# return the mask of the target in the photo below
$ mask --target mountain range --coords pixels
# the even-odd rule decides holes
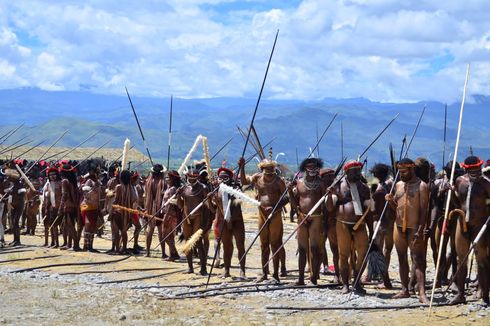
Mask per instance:
[[[341,159],[341,122],[343,129],[343,154],[349,158],[356,158],[390,120],[399,113],[398,118],[373,146],[366,155],[369,164],[389,161],[388,149],[391,142],[398,152],[404,137],[410,138],[424,105],[426,110],[409,152],[409,157],[426,156],[439,167],[443,159],[444,115],[444,103],[430,101],[413,103],[381,103],[362,98],[344,99],[327,98],[317,101],[281,100],[261,100],[254,124],[263,145],[273,139],[272,146],[274,155],[282,153],[277,159],[296,170],[297,160],[301,161],[316,143],[317,134],[321,134],[334,115],[339,114],[319,146],[319,156],[323,158],[327,165],[335,165]],[[53,142],[64,130],[69,130],[58,146],[74,146],[94,132],[101,132],[84,146],[98,146],[110,139],[109,147],[122,148],[126,136],[141,152],[146,153],[145,147],[138,130],[128,99],[122,91],[121,96],[65,91],[50,92],[34,88],[0,90],[1,135],[24,122],[23,127],[5,143],[12,143],[25,136],[29,139],[47,139],[46,144]],[[189,150],[198,134],[207,135],[211,156],[232,136],[233,140],[212,163],[218,167],[224,159],[233,166],[242,152],[244,142],[237,130],[237,124],[244,129],[249,125],[257,99],[247,98],[223,98],[191,99],[173,98],[172,168],[176,169]],[[170,98],[155,98],[132,96],[132,101],[139,118],[153,160],[166,164],[168,138]],[[458,160],[463,160],[471,151],[485,159],[490,157],[490,148],[487,144],[490,128],[490,97],[475,94],[466,102]],[[460,107],[460,103],[448,104],[445,162],[453,156]],[[203,155],[200,147],[193,157],[200,160]],[[253,154],[253,146],[248,146],[247,155]]]

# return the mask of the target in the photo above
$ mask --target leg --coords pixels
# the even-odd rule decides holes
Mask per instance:
[[[475,254],[477,266],[479,287],[480,287],[481,295],[483,302],[488,305],[490,304],[489,299],[489,277],[490,263],[489,246],[490,244],[488,234],[488,230],[486,235],[482,236],[481,240],[478,242],[475,248]]]
[[[183,233],[186,240],[187,240],[191,237],[193,232],[192,225],[190,224],[186,221],[184,221],[182,225],[183,227]],[[187,273],[194,273],[192,258],[193,258],[193,251],[191,250],[186,256],[187,261],[188,265],[188,269]]]
[[[368,242],[368,236],[366,228],[363,224],[354,232],[353,239],[354,237],[354,245],[356,253],[355,269],[354,274],[355,279],[360,278],[364,270],[362,264],[366,256],[369,243]],[[362,285],[360,281],[357,282],[355,291],[361,294],[365,294],[366,292],[362,287]]]
[[[409,240],[410,245],[410,249],[412,260],[415,266],[415,276],[417,281],[419,296],[419,302],[425,304],[429,303],[425,291],[425,283],[426,261],[426,241],[422,238],[417,239],[414,243],[413,238],[413,234]]]
[[[269,259],[270,253],[270,233],[269,231],[270,225],[266,225],[262,231],[259,236],[260,237],[261,255],[261,259],[262,273],[258,280],[259,281],[266,280],[268,275],[268,266],[266,266]],[[258,229],[262,229],[261,228],[265,222],[266,217],[260,214],[259,219]]]
[[[273,277],[279,282],[279,265],[282,257],[285,262],[285,252],[284,248],[279,250],[282,244],[283,230],[283,224],[281,214],[281,212],[276,212],[272,218],[269,226],[270,232],[270,240],[271,248],[272,252],[277,254],[273,257],[273,262],[274,270]],[[283,268],[285,268],[285,264],[283,262]],[[283,257],[280,256],[283,255]]]
[[[299,229],[297,233],[298,245],[298,257],[299,273],[299,277],[296,283],[298,285],[304,285],[304,276],[306,264],[308,247],[308,228],[306,225],[302,225]]]
[[[395,294],[394,298],[409,298],[410,296],[408,289],[409,277],[408,252],[407,254],[408,247],[408,243],[406,235],[402,232],[401,227],[395,226],[394,229],[394,241],[399,260],[399,270],[402,287],[401,291],[396,295]],[[414,232],[409,229],[405,232]]]
[[[321,261],[322,254],[321,253],[321,247],[325,248],[322,239],[321,225],[322,223],[321,218],[315,217],[308,227],[309,238],[310,260],[310,270],[311,268],[310,277],[310,281],[316,285],[319,278]]]
[[[152,239],[155,227],[155,219],[150,219],[152,220],[148,220],[147,224],[146,233],[146,257],[150,257],[151,243],[152,245]]]
[[[234,221],[233,222],[233,227],[232,229],[235,240],[238,253],[238,259],[239,259],[244,255],[245,251],[245,233],[244,222],[242,217],[240,217],[240,218]],[[240,277],[244,280],[246,276],[245,273],[245,266],[246,258],[244,258],[240,263]]]
[[[327,236],[328,240],[330,244],[330,248],[332,252],[333,257],[332,258],[335,271],[335,275],[334,280],[335,283],[339,283],[339,253],[337,236],[336,225],[337,221],[333,218],[331,218],[329,222]]]
[[[229,223],[223,222],[226,223],[223,230],[221,242],[222,242],[223,254],[224,266],[223,277],[230,277],[231,257],[232,259],[233,249],[233,232],[228,224],[233,222],[227,222]]]
[[[468,271],[467,262],[463,264],[463,260],[465,256],[469,250],[470,246],[470,241],[468,233],[464,233],[460,223],[458,221],[456,229],[456,250],[458,261],[458,266],[461,265],[459,272],[456,274],[455,281],[457,288],[457,293],[455,299],[454,297],[450,304],[457,304],[466,302],[464,290],[465,282],[467,275]]]
[[[337,220],[336,225],[336,231],[338,243],[339,257],[339,272],[343,286],[342,293],[349,293],[349,268],[350,270],[349,258],[351,254],[351,244],[352,244],[350,231],[349,230],[349,226]]]

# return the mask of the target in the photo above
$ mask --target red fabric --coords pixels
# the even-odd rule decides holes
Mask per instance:
[[[137,224],[139,221],[139,215],[137,214],[130,214],[131,216],[131,218],[133,222],[133,224]]]
[[[234,173],[233,172],[233,171],[229,169],[224,167],[220,167],[217,171],[217,175],[219,176],[221,172],[225,172],[229,174],[231,179],[232,178],[233,178]]]
[[[473,169],[477,169],[481,167],[483,164],[484,163],[483,160],[479,159],[479,161],[477,163],[473,164],[469,164],[467,165],[463,163],[459,164],[462,165],[460,166],[467,170]]]
[[[346,171],[352,168],[361,168],[363,167],[363,163],[356,161],[352,161],[354,162],[350,162],[344,165],[343,169]]]
[[[83,223],[85,224],[87,223],[87,219],[90,223],[91,224],[96,224],[98,216],[98,211],[96,210],[87,210],[81,212],[81,215]]]

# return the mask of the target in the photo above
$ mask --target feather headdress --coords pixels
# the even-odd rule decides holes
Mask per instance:
[[[196,150],[198,145],[202,140],[203,135],[198,135],[193,145],[182,163],[178,170],[179,175],[180,174],[183,174],[187,172],[188,170],[187,165],[190,160],[191,159],[193,154]]]
[[[121,169],[124,170],[127,168],[128,158],[129,151],[130,145],[130,141],[127,137],[124,143],[122,157],[121,165]]]

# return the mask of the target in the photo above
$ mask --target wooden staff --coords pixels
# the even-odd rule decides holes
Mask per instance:
[[[470,70],[470,64],[468,64],[467,67],[465,80],[464,84],[462,101],[461,103],[459,119],[457,135],[454,153],[451,171],[451,174],[449,182],[452,188],[458,152],[461,132],[463,114],[466,95],[467,86]],[[436,266],[435,275],[432,288],[428,314],[430,316],[432,309],[432,305],[435,291],[435,287],[437,282],[438,272],[440,265],[441,256],[442,248],[444,241],[445,233],[444,235],[444,231],[441,235],[440,245],[438,252],[438,257]],[[445,230],[449,211],[450,202],[452,194],[452,190],[449,190],[446,202],[445,209],[444,219],[443,224],[443,230]]]

